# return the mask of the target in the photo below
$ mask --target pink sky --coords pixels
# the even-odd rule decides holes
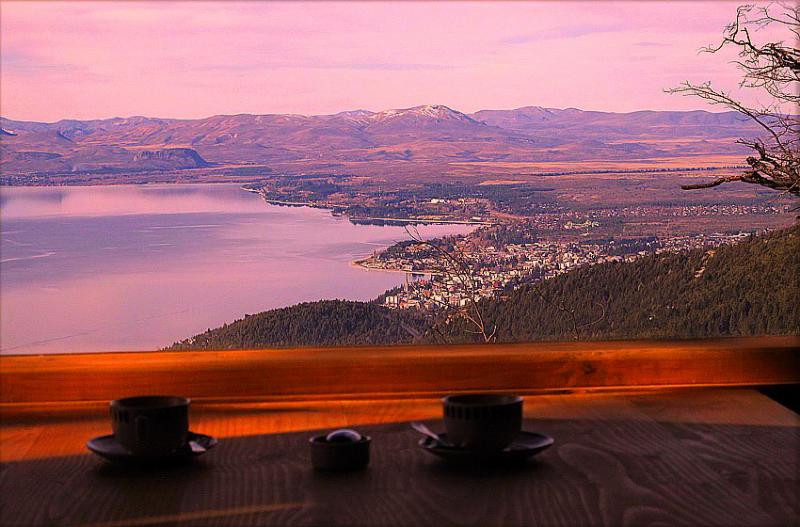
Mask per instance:
[[[185,118],[238,113],[284,113],[321,114],[361,108],[375,110],[441,103],[462,111],[532,105],[614,111],[708,108],[698,100],[664,94],[662,90],[688,79],[696,81],[714,80],[720,87],[735,88],[738,71],[728,62],[733,56],[697,54],[699,47],[719,42],[724,25],[733,19],[738,2],[452,2],[434,3],[322,2],[164,2],[89,2],[3,2],[0,20],[0,113],[8,118],[46,121],[138,115]]]

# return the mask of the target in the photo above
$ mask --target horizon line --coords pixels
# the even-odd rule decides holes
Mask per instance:
[[[213,114],[200,117],[188,117],[184,118],[155,116],[138,114],[123,116],[80,118],[65,117],[52,121],[44,121],[28,119],[13,118],[0,114],[0,119],[11,121],[52,125],[64,121],[104,121],[118,119],[132,119],[136,118],[169,120],[170,121],[195,121],[219,117],[256,116],[292,116],[308,118],[319,117],[330,117],[344,113],[361,112],[368,112],[374,114],[390,111],[402,111],[431,106],[441,106],[453,111],[468,116],[484,111],[515,111],[528,108],[539,108],[545,110],[555,110],[559,111],[574,110],[585,112],[591,112],[623,115],[644,112],[679,113],[706,112],[714,114],[737,113],[733,110],[713,111],[707,109],[675,110],[654,109],[650,108],[621,112],[605,110],[594,110],[572,107],[561,108],[532,105],[528,105],[512,108],[484,108],[469,113],[458,110],[444,104],[423,104],[402,108],[389,108],[381,110],[369,110],[362,108],[358,108],[329,113],[308,114],[298,113],[262,113],[242,112]]]

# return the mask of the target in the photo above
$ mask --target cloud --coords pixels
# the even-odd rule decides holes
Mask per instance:
[[[14,75],[29,78],[36,78],[42,76],[57,76],[63,79],[78,76],[85,80],[101,81],[108,77],[90,71],[87,66],[55,61],[50,58],[44,57],[29,53],[14,51],[4,51],[2,55],[2,70],[5,75]]]
[[[670,45],[669,44],[661,42],[644,41],[640,41],[633,44],[634,46],[643,47],[667,47]]]
[[[334,64],[311,66],[308,67],[329,68],[342,69],[365,70],[390,71],[414,71],[437,70],[444,70],[453,68],[453,66],[442,64],[405,63],[344,63],[342,64]]]
[[[185,69],[195,71],[227,73],[245,73],[257,70],[298,69],[341,70],[390,71],[431,71],[452,69],[454,66],[443,64],[405,63],[389,62],[377,63],[340,62],[283,61],[279,62],[261,61],[247,62],[203,63],[185,64]]]
[[[551,40],[576,38],[588,35],[613,32],[619,31],[625,28],[620,24],[600,25],[578,25],[564,26],[559,28],[547,29],[531,33],[521,34],[504,39],[500,42],[504,44],[518,45]]]

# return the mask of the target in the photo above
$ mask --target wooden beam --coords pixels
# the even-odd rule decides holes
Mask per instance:
[[[800,383],[800,337],[760,337],[677,341],[626,341],[440,346],[414,346],[197,352],[151,352],[0,357],[0,404],[44,402],[107,400],[134,394],[174,393],[197,398],[218,400],[360,398],[435,395],[464,391],[502,390],[523,393],[678,386],[749,386]]]

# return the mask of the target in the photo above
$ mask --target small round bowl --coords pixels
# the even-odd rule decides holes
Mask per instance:
[[[325,434],[312,437],[309,441],[312,465],[316,470],[335,471],[347,471],[363,469],[369,464],[371,438],[363,435],[358,442],[335,442],[327,441]]]

